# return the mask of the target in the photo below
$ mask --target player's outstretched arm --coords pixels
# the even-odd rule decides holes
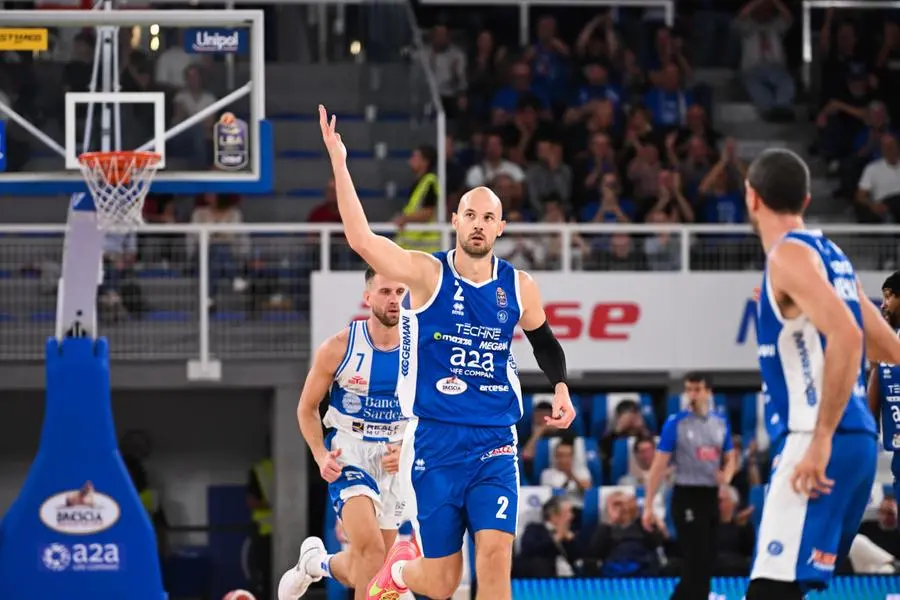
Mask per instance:
[[[865,334],[867,358],[873,362],[881,362],[891,364],[900,364],[900,339],[883,317],[881,313],[872,302],[868,301],[862,286],[858,280],[857,287],[860,300]]]
[[[436,283],[439,264],[430,255],[420,252],[403,249],[388,238],[375,234],[371,229],[346,164],[347,152],[340,135],[336,131],[336,119],[334,115],[329,119],[325,107],[319,104],[320,127],[324,143],[328,151],[334,174],[338,207],[344,227],[345,235],[350,247],[356,252],[377,272],[392,280],[404,283],[412,289],[416,286],[421,286],[424,279],[430,283]]]
[[[539,367],[554,386],[553,414],[547,418],[547,424],[554,427],[563,428],[569,427],[576,416],[569,394],[567,383],[567,370],[565,354],[548,323],[538,286],[531,276],[526,272],[518,271],[516,275],[518,279],[521,302],[522,302],[519,324],[531,344]]]
[[[819,258],[812,249],[797,243],[787,242],[779,245],[770,252],[769,266],[773,292],[785,294],[826,338],[826,347],[824,355],[824,374],[821,393],[821,403],[815,433],[830,441],[835,431],[856,384],[862,357],[863,337],[854,317],[827,279]]]
[[[319,406],[328,393],[347,348],[350,329],[345,329],[321,344],[314,356],[312,364],[305,380],[298,405],[297,414],[300,430],[316,461],[324,478],[328,481],[332,481],[340,475],[340,468],[334,460],[339,455],[339,451],[329,452],[325,445],[319,410]]]

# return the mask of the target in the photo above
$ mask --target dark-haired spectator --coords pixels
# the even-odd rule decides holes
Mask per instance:
[[[746,220],[746,214],[745,202],[738,182],[743,180],[742,176],[736,181],[736,177],[730,176],[732,172],[744,173],[744,166],[737,157],[734,140],[727,140],[720,159],[710,170],[700,183],[698,187],[698,220],[705,223],[725,224],[742,223]]]
[[[536,29],[537,39],[536,43],[527,48],[524,54],[524,60],[531,64],[533,81],[535,87],[542,90],[553,106],[564,104],[567,100],[568,88],[570,78],[569,65],[571,51],[567,44],[558,37],[556,19],[550,15],[542,15],[537,21]]]
[[[875,544],[895,557],[900,557],[900,536],[897,535],[898,521],[897,500],[893,498],[884,498],[878,507],[876,520],[865,520],[860,527],[860,534],[866,536]]]
[[[522,535],[516,570],[520,577],[539,578],[568,577],[575,575],[575,567],[581,556],[575,533],[572,529],[574,518],[573,508],[569,502],[560,497],[554,496],[549,499],[542,508],[543,523],[530,523],[525,529]]]
[[[532,466],[537,444],[540,440],[558,437],[563,440],[570,439],[574,439],[574,435],[571,431],[560,429],[547,425],[545,419],[551,416],[552,412],[552,404],[548,401],[546,402],[540,402],[534,406],[532,414],[532,421],[531,434],[527,441],[522,445],[522,449],[520,454],[525,466],[525,472],[534,475],[536,480],[539,475],[532,473]]]
[[[503,125],[509,122],[512,118],[520,99],[523,95],[528,94],[536,99],[542,111],[549,110],[551,103],[550,98],[547,92],[532,82],[531,68],[527,62],[519,61],[512,65],[509,76],[509,84],[502,87],[494,95],[491,106],[492,114],[492,124],[496,126]]]
[[[619,111],[624,100],[624,95],[620,87],[609,80],[609,65],[599,61],[592,61],[584,64],[583,71],[585,83],[578,87],[569,108],[566,112],[565,118],[567,122],[575,122],[585,120],[593,111],[593,105],[597,102],[610,102],[615,113]]]
[[[521,185],[525,179],[525,175],[522,169],[514,163],[504,158],[503,138],[498,132],[491,132],[485,136],[484,141],[483,157],[481,161],[470,168],[466,175],[466,186],[470,188],[481,186],[490,185],[498,175],[505,175],[509,177],[517,184]]]
[[[890,214],[896,218],[900,213],[900,148],[897,137],[891,134],[883,134],[881,138],[881,149],[882,157],[870,163],[864,170],[858,186],[855,206],[859,220],[866,223],[884,222]]]
[[[672,62],[662,67],[656,80],[656,86],[646,92],[643,98],[644,104],[652,115],[653,124],[664,133],[679,128],[686,124],[686,120],[688,108],[695,103],[692,93],[683,88],[682,81],[682,76],[677,65]]]
[[[888,20],[884,22],[882,45],[876,56],[874,67],[880,93],[882,97],[890,107],[892,120],[896,121],[900,120],[900,25],[896,21]]]
[[[576,507],[583,507],[584,492],[591,487],[593,483],[590,472],[585,465],[576,465],[575,458],[575,446],[571,440],[560,440],[554,450],[554,466],[546,468],[540,475],[540,485],[548,486],[557,489],[564,490],[566,498]]]
[[[502,76],[506,67],[508,53],[505,46],[497,46],[491,30],[484,29],[479,32],[476,38],[474,50],[468,61],[468,99],[469,113],[481,122],[488,122],[491,116],[490,111],[492,100],[502,82]]]
[[[525,201],[524,186],[522,183],[518,183],[509,175],[502,173],[495,176],[490,185],[490,187],[501,200],[505,220],[509,222],[520,222],[524,220]]]
[[[664,169],[658,173],[658,191],[655,199],[647,198],[641,200],[638,207],[639,213],[642,217],[651,212],[663,212],[672,222],[691,223],[695,218],[694,211],[682,192],[680,175],[676,172]]]
[[[874,101],[867,107],[865,127],[857,135],[853,143],[853,153],[848,156],[841,162],[840,177],[840,186],[836,193],[840,197],[851,198],[855,195],[858,183],[866,166],[873,161],[881,158],[881,139],[884,134],[892,133],[896,136],[897,132],[891,125],[886,105],[879,101]]]
[[[495,252],[502,258],[512,263],[518,268],[529,270],[559,270],[562,266],[563,235],[554,233],[536,235],[518,234],[503,235],[495,244]],[[544,202],[544,211],[542,223],[562,224],[566,222],[566,216],[563,210],[561,201],[556,196],[550,196]],[[589,253],[590,248],[581,236],[573,231],[570,236],[571,242],[571,268],[577,271],[581,268],[584,256]]]
[[[572,209],[572,201],[573,178],[571,168],[563,162],[563,149],[561,143],[554,139],[537,141],[537,160],[530,165],[526,174],[527,193],[530,211],[538,219],[544,215],[544,202],[552,196],[561,203],[565,213],[570,213]]]
[[[849,21],[842,21],[835,26],[834,22],[835,8],[830,8],[826,12],[819,38],[819,52],[824,59],[822,67],[822,90],[821,97],[823,106],[833,99],[843,97],[848,93],[847,83],[852,75],[860,73],[867,73],[869,66],[869,61],[860,44],[855,25]]]
[[[439,23],[432,28],[430,42],[425,51],[425,59],[435,80],[447,118],[454,119],[466,105],[467,75],[466,55],[461,49],[451,42],[449,29],[444,25]]]
[[[693,136],[688,139],[684,147],[683,156],[678,153],[675,138],[671,134],[667,139],[667,153],[670,164],[676,165],[683,187],[684,192],[689,198],[696,199],[699,185],[711,168],[715,161],[713,150],[701,136]]]
[[[523,94],[519,99],[512,121],[502,128],[502,133],[504,144],[508,149],[508,156],[510,160],[520,165],[525,165],[529,162],[536,160],[536,145],[541,138],[551,135],[550,128],[539,119],[540,105],[534,97],[529,94]]]
[[[642,487],[646,485],[649,470],[655,455],[656,447],[656,442],[651,436],[641,436],[635,438],[632,449],[635,463],[634,468],[620,478],[617,484],[638,487]]]
[[[689,62],[685,56],[683,39],[680,35],[676,35],[669,27],[661,26],[656,29],[654,43],[654,51],[650,54],[648,63],[646,64],[647,70],[650,74],[650,82],[659,87],[665,87],[664,79],[672,76],[666,74],[666,70],[673,66],[678,74],[678,79],[683,82],[689,81],[692,76],[692,70]]]
[[[622,400],[616,407],[609,431],[605,433],[598,443],[599,450],[603,458],[608,461],[611,456],[613,444],[616,440],[636,436],[649,436],[650,433],[645,421],[639,404],[632,400]],[[628,234],[615,234],[619,236]]]
[[[641,68],[636,53],[630,49],[626,49],[621,52],[621,83],[626,97],[641,97],[647,88],[648,84],[648,80],[645,73]]]
[[[869,88],[868,75],[865,71],[850,71],[845,86],[836,96],[826,102],[819,114],[816,121],[820,137],[820,150],[824,158],[829,161],[829,169],[832,174],[838,173],[839,159],[849,154],[853,143],[859,133],[864,129],[867,115],[867,109],[875,97]]]
[[[619,52],[622,47],[619,36],[615,30],[613,20],[609,10],[602,10],[583,26],[579,34],[575,46],[576,58],[584,65],[595,62],[608,63],[613,63],[619,58]]]
[[[688,107],[685,125],[678,130],[676,143],[676,147],[680,151],[686,145],[691,137],[701,137],[711,149],[716,148],[721,138],[721,134],[710,125],[708,117],[704,108],[697,103]]]
[[[644,146],[652,145],[659,149],[662,145],[663,137],[654,129],[649,111],[642,105],[638,104],[631,107],[623,134],[622,153],[620,157],[624,165],[628,165],[637,157]]]
[[[797,87],[788,69],[783,39],[794,21],[790,11],[781,0],[751,0],[741,11],[735,24],[742,37],[742,77],[745,88],[753,103],[766,119],[790,120],[794,118],[793,104]]]
[[[592,135],[587,148],[588,152],[587,157],[580,162],[575,171],[575,192],[578,204],[582,206],[592,203],[597,203],[601,195],[603,179],[606,174],[616,174],[618,166],[610,135],[599,132]],[[581,220],[590,220],[590,217],[581,216]]]
[[[661,162],[658,147],[652,144],[637,144],[637,155],[627,164],[627,177],[632,189],[632,196],[639,205],[646,203],[646,199],[656,197],[659,191],[659,174],[663,168]]]
[[[583,158],[591,150],[589,146],[593,137],[599,135],[604,135],[611,141],[618,138],[618,129],[616,125],[615,109],[611,101],[598,101],[591,103],[587,120],[570,123],[565,131],[565,155],[571,159]]]
[[[399,229],[395,239],[396,243],[407,249],[413,249],[425,252],[436,252],[440,244],[440,234],[436,232],[414,231],[404,231],[405,226],[410,223],[432,223],[436,221],[439,190],[439,183],[436,176],[437,151],[432,145],[422,145],[411,152],[408,165],[414,177],[409,198],[401,213],[395,216],[393,222]]]
[[[615,172],[610,172],[603,175],[601,182],[598,188],[599,201],[591,201],[582,208],[581,215],[581,220],[599,223],[629,223],[637,219],[637,208],[633,202],[622,196],[622,187]]]

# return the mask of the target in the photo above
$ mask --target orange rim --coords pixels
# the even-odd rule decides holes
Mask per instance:
[[[78,159],[81,164],[88,165],[98,164],[105,170],[113,165],[120,166],[125,166],[132,164],[139,168],[156,165],[161,159],[161,155],[153,152],[125,151],[115,151],[111,152],[92,152],[81,154]]]

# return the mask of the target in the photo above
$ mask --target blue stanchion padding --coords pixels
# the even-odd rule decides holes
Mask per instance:
[[[56,339],[49,340],[46,347],[46,407],[39,449],[20,494],[0,525],[0,589],[5,598],[44,600],[165,600],[154,531],[119,453],[111,409],[108,348],[106,339],[70,338],[58,343]]]
[[[209,534],[209,560],[211,569],[209,586],[213,598],[222,598],[229,590],[242,589],[249,589],[248,570],[245,564],[245,554],[250,544],[250,533],[232,529],[235,525],[252,525],[250,511],[247,505],[247,487],[243,485],[218,485],[207,487],[207,520],[212,529]],[[170,589],[170,593],[174,596],[174,591]]]
[[[672,578],[586,579],[553,579],[513,580],[512,597],[518,600],[545,600],[550,597],[556,600],[584,600],[590,598],[614,598],[618,600],[668,600],[678,580]],[[900,576],[850,576],[834,578],[828,590],[808,594],[808,600],[885,600],[900,591]],[[748,583],[746,578],[713,578],[711,600],[742,600]]]

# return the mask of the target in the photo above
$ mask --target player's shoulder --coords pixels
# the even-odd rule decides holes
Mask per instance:
[[[319,359],[329,363],[339,364],[346,353],[351,340],[351,333],[355,327],[353,322],[325,340],[319,347],[317,354]]]

